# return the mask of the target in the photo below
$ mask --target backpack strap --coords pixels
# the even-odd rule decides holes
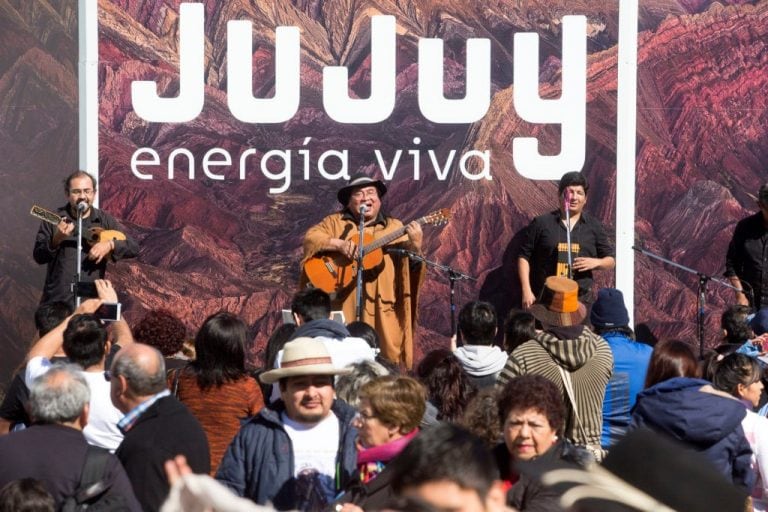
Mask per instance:
[[[81,473],[80,480],[75,496],[75,500],[79,504],[85,503],[94,499],[105,493],[110,487],[105,478],[106,468],[110,453],[106,450],[97,446],[88,445],[85,462]]]

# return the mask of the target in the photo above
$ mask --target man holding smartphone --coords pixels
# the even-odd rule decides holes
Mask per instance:
[[[28,387],[36,378],[53,368],[52,357],[63,347],[64,352],[71,363],[78,365],[81,369],[80,373],[88,384],[91,393],[89,405],[90,412],[88,422],[83,431],[88,443],[114,452],[121,443],[123,436],[117,425],[123,414],[112,404],[110,394],[110,383],[105,379],[106,361],[113,343],[119,343],[122,348],[133,344],[133,338],[129,327],[125,321],[115,318],[113,305],[119,305],[117,294],[109,281],[96,279],[95,284],[100,299],[90,299],[83,302],[73,315],[69,316],[55,328],[41,338],[31,347],[27,357],[27,365],[25,371],[25,383]],[[107,309],[111,318],[102,318],[97,313]],[[102,320],[112,320],[111,334]]]
[[[82,217],[84,234],[92,228],[124,232],[122,226],[109,214],[94,207],[93,202],[97,192],[96,182],[93,176],[84,171],[76,171],[65,179],[65,193],[68,201],[66,205],[58,209],[57,214],[63,219],[55,226],[46,222],[41,223],[37,234],[33,251],[33,258],[39,264],[47,265],[46,278],[40,303],[43,304],[56,301],[62,301],[74,304],[74,294],[71,285],[76,272],[77,254],[77,234],[78,214]],[[104,240],[88,245],[84,239],[80,280],[88,282],[104,278],[108,260],[116,261],[125,258],[132,258],[138,255],[138,243],[127,235],[125,240]],[[80,296],[95,296],[95,294],[79,293]]]

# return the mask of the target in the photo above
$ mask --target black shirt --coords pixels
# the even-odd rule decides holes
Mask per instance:
[[[567,254],[567,231],[561,220],[559,209],[537,217],[526,227],[526,234],[518,257],[528,260],[531,268],[530,278],[531,288],[534,294],[538,299],[547,277],[556,275],[568,277]],[[572,258],[581,257],[602,258],[614,255],[614,249],[602,224],[596,219],[583,212],[572,228],[571,233],[571,246]],[[592,271],[574,272],[573,279],[579,283],[579,298],[584,302],[593,303],[591,290],[593,282]]]
[[[727,251],[725,277],[737,276],[742,282],[748,284],[743,288],[748,292],[752,291],[753,295],[750,299],[750,303],[757,309],[768,306],[768,269],[767,265],[768,253],[768,230],[761,211],[738,222]]]
[[[47,264],[47,269],[41,304],[58,301],[74,304],[74,298],[71,287],[76,270],[77,238],[74,234],[61,242],[56,248],[50,246],[56,226],[46,222],[42,222],[37,233],[33,253],[34,260],[39,264]],[[128,236],[125,241],[114,241],[115,248],[109,258],[105,258],[97,264],[87,258],[90,247],[84,239],[81,272],[81,280],[86,281],[104,278],[108,259],[116,260],[134,257],[138,255],[138,243]],[[110,230],[124,231],[120,224],[109,214],[96,208],[92,208],[88,217],[83,219],[83,229],[86,233],[92,226]],[[58,215],[69,219],[77,225],[77,219],[72,217],[67,206],[57,209]]]

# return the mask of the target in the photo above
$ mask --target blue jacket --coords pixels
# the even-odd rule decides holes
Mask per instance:
[[[603,403],[603,423],[601,441],[603,448],[607,449],[625,434],[630,422],[630,412],[636,401],[636,396],[643,390],[648,366],[652,351],[650,346],[633,340],[621,332],[611,331],[600,334],[608,343],[613,354],[614,366],[613,373],[606,387],[605,395]]]
[[[737,400],[700,390],[704,386],[711,385],[708,381],[681,377],[667,380],[646,389],[638,395],[636,405],[633,411],[631,428],[644,426],[674,438],[706,456],[728,480],[751,491],[756,477],[750,466],[751,449],[745,437],[741,423],[747,412],[743,404]]]
[[[239,496],[246,497],[261,505],[271,502],[277,510],[290,510],[298,507],[295,488],[293,447],[279,415],[285,411],[283,402],[279,401],[263,409],[259,414],[243,425],[229,446],[216,475],[217,480],[231,489]],[[354,480],[357,469],[356,465],[357,453],[355,442],[358,432],[351,424],[356,411],[343,401],[335,400],[331,409],[340,421],[339,451],[337,455],[336,490],[340,491]]]

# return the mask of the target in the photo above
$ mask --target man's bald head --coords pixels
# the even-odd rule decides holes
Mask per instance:
[[[127,387],[130,394],[136,397],[141,397],[154,395],[166,389],[166,375],[164,359],[161,353],[153,347],[139,343],[134,343],[120,350],[112,363],[111,372],[113,378],[124,377],[127,382]]]

